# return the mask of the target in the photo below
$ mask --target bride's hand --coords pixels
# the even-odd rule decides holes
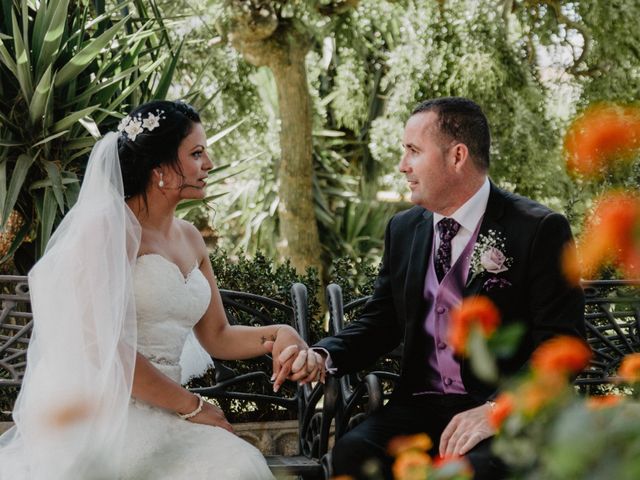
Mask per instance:
[[[204,400],[202,411],[188,420],[190,422],[220,427],[225,429],[234,434],[233,428],[227,420],[222,410],[218,407]]]
[[[299,353],[309,348],[296,331],[291,326],[283,325],[277,329],[275,340],[264,344],[272,354],[273,362],[273,370],[274,392],[277,392],[284,381],[290,375],[293,363]]]

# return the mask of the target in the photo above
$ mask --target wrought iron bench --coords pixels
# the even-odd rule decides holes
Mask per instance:
[[[225,411],[233,405],[240,409],[254,409],[256,416],[268,409],[283,411],[298,421],[298,453],[291,456],[267,456],[268,464],[275,476],[299,476],[305,479],[330,478],[330,464],[326,458],[329,442],[329,430],[339,392],[336,380],[331,378],[324,384],[298,386],[291,382],[286,382],[277,394],[273,393],[270,378],[271,358],[265,355],[257,359],[239,362],[231,362],[214,359],[214,376],[190,383],[190,389],[207,397],[216,399]],[[30,307],[27,278],[20,276],[0,276],[0,410],[5,414],[10,411],[25,372],[26,364],[26,353],[33,322]],[[291,287],[291,305],[287,305],[269,298],[249,293],[221,290],[224,307],[231,324],[264,325],[276,323],[287,323],[295,327],[305,341],[309,342],[309,328],[307,314],[307,293],[305,285],[297,283]]]
[[[640,280],[596,280],[582,282],[586,300],[585,315],[588,342],[594,354],[590,363],[573,382],[581,393],[592,395],[604,394],[617,387],[616,372],[623,357],[629,353],[640,352]],[[399,360],[402,350],[400,346],[367,371],[344,376],[339,379],[341,394],[335,414],[335,439],[339,438],[365,418],[371,412],[381,407],[389,396],[399,373]],[[343,305],[342,290],[337,284],[327,286],[327,303],[330,315],[330,327],[333,332],[339,332],[347,322],[356,319],[369,297],[358,298]]]

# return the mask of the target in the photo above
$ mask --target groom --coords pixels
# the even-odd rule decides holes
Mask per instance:
[[[333,337],[323,339],[315,346],[327,359],[327,364],[338,375],[362,369],[399,344],[404,343],[400,380],[389,403],[340,439],[333,449],[334,474],[362,478],[361,465],[369,458],[378,459],[388,479],[392,460],[386,453],[386,446],[393,436],[426,432],[435,443],[431,455],[465,455],[474,469],[476,479],[497,479],[505,475],[504,467],[490,452],[490,442],[494,432],[487,420],[496,391],[473,375],[467,360],[453,354],[447,335],[450,310],[471,295],[487,295],[500,310],[503,324],[522,322],[527,329],[514,357],[498,363],[502,375],[515,374],[526,362],[536,346],[551,336],[562,334],[584,336],[584,299],[580,288],[569,285],[561,273],[560,259],[564,247],[573,240],[566,218],[535,202],[501,190],[488,180],[490,135],[487,119],[478,105],[465,98],[441,98],[422,102],[412,113],[405,127],[403,142],[404,152],[399,167],[408,182],[414,207],[393,217],[386,228],[384,254],[374,292],[359,318]],[[474,248],[479,253],[486,252],[485,262],[474,262],[477,275],[469,275]]]

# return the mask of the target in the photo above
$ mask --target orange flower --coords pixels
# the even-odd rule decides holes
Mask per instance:
[[[627,276],[632,277],[640,272],[640,252],[638,246],[638,240],[640,228],[640,198],[634,194],[623,192],[613,192],[602,197],[596,204],[587,224],[578,247],[579,256],[586,277],[592,277],[601,265],[608,262],[612,262],[623,270]],[[565,273],[571,276],[571,266],[569,260],[565,264]]]
[[[615,395],[602,395],[600,396],[594,396],[590,397],[586,400],[586,404],[588,408],[593,410],[607,408],[612,407],[618,404],[622,401],[622,397]]]
[[[494,429],[499,430],[504,422],[512,413],[515,407],[515,402],[513,394],[506,392],[500,394],[497,398],[494,406],[489,413],[489,423]]]
[[[399,436],[394,437],[389,443],[387,449],[389,455],[395,457],[407,451],[411,450],[426,451],[432,448],[433,444],[429,436],[425,432],[413,435]]]
[[[618,375],[625,381],[631,383],[635,383],[640,381],[640,353],[632,353],[634,354],[629,354],[624,357],[618,370]]]
[[[519,406],[524,413],[530,415],[535,415],[538,411],[552,402],[566,391],[568,383],[566,378],[560,375],[541,375],[537,374],[529,381],[520,386],[517,393],[517,397]]]
[[[473,325],[479,326],[485,337],[489,337],[494,333],[500,322],[500,315],[498,310],[492,302],[487,297],[479,296],[465,298],[459,307],[452,311],[449,335],[449,340],[454,351],[459,354],[464,354],[466,351],[466,345],[469,334]]]
[[[51,425],[58,428],[63,428],[87,421],[92,412],[92,403],[87,399],[77,399],[58,406],[52,411],[48,419]]]
[[[446,478],[453,478],[460,479],[465,478],[471,479],[473,476],[473,470],[469,462],[465,457],[455,456],[446,456],[444,457],[439,457],[434,460],[433,467],[438,471],[445,469],[447,469]]]
[[[561,259],[563,272],[565,277],[571,285],[578,286],[582,277],[582,270],[575,245],[571,242],[569,242],[564,245]]]
[[[413,449],[405,451],[395,461],[392,468],[394,477],[397,480],[426,480],[428,476],[428,468],[431,462],[430,458],[426,453]]]
[[[532,356],[531,364],[533,369],[539,375],[552,376],[556,374],[564,375],[577,373],[586,367],[592,355],[590,347],[582,340],[578,338],[570,336],[558,336],[546,341],[535,350]]]
[[[569,171],[589,176],[595,176],[602,173],[613,160],[629,158],[640,145],[640,111],[636,108],[611,105],[598,105],[589,108],[573,122],[566,134],[564,144],[567,163]]]

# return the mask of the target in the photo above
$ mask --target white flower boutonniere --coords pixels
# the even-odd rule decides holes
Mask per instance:
[[[470,264],[471,270],[470,281],[472,281],[476,276],[485,272],[493,276],[484,283],[483,288],[487,290],[498,287],[499,288],[510,286],[511,284],[508,280],[496,277],[499,274],[505,272],[510,268],[513,262],[513,257],[508,257],[505,253],[505,238],[501,233],[494,230],[489,230],[487,235],[479,235],[476,241],[472,255]]]

